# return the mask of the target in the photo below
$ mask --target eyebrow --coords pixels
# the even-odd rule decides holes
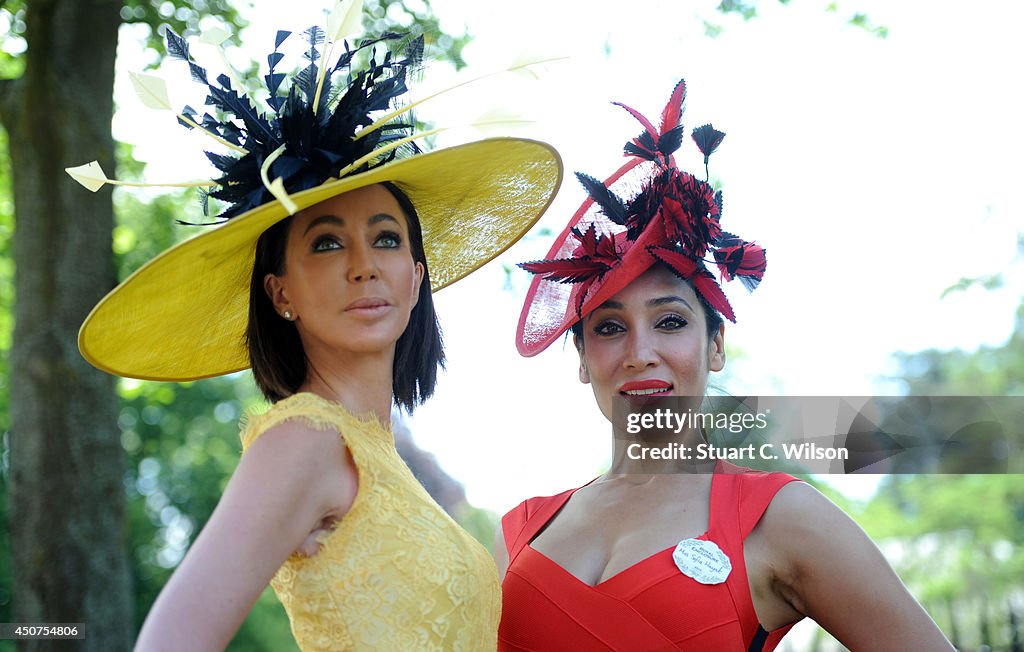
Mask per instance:
[[[657,307],[671,303],[679,302],[683,304],[692,311],[696,312],[691,304],[683,298],[675,295],[656,298],[648,301],[648,306],[653,307]]]
[[[647,302],[647,307],[657,307],[671,303],[681,303],[691,310],[695,312],[690,303],[683,298],[675,295],[669,295],[652,299]],[[597,309],[607,309],[624,310],[624,305],[620,302],[609,300],[601,304]]]
[[[304,236],[310,232],[315,227],[321,224],[332,224],[344,228],[345,222],[342,218],[332,214],[326,214],[313,219],[304,231]],[[397,224],[399,222],[392,216],[385,213],[378,213],[369,218],[368,225],[373,225],[381,222],[388,221],[393,222]]]

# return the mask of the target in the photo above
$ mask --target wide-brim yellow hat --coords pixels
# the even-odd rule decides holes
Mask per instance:
[[[186,381],[226,374],[250,367],[244,339],[247,327],[250,283],[257,240],[266,229],[289,214],[285,207],[275,199],[160,254],[115,288],[93,309],[80,329],[78,342],[81,353],[93,366],[120,376],[149,380]],[[561,182],[562,166],[558,153],[546,143],[526,139],[495,138],[413,156],[290,195],[298,211],[343,193],[389,180],[406,193],[419,214],[433,291],[455,282],[503,252],[530,229],[550,203]]]

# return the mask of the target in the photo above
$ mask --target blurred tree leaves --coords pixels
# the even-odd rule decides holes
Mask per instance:
[[[844,20],[848,24],[863,30],[879,38],[887,38],[889,29],[885,26],[877,24],[866,14],[859,11],[852,13],[840,7],[838,2],[828,2],[822,4],[825,12],[849,16]],[[759,16],[758,10],[761,0],[721,0],[715,10],[721,16],[738,16],[746,22]],[[716,20],[705,18],[703,22],[706,36],[710,38],[718,37],[723,32],[724,28],[722,24]],[[773,0],[782,5],[789,5],[791,0]]]
[[[896,569],[959,649],[976,649],[985,643],[1008,651],[1014,636],[1020,637],[1021,589],[1024,585],[1024,482],[1019,475],[1005,474],[970,475],[960,474],[894,475],[886,476],[879,491],[856,520],[884,547],[888,541]],[[972,352],[930,350],[897,356],[909,396],[1024,396],[1024,302],[1018,307],[1015,331],[1002,346],[983,346]]]

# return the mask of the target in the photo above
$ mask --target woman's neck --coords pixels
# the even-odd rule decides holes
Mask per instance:
[[[613,442],[612,463],[605,476],[691,473],[700,472],[709,472],[714,466],[713,460],[709,463],[700,459],[697,446],[707,443],[706,435],[699,429],[695,428],[683,430],[679,432],[647,433],[643,435],[629,434],[613,428]]]
[[[311,392],[328,399],[339,402],[355,415],[373,413],[386,428],[390,423],[393,394],[393,364],[394,352],[392,351],[370,354],[318,355],[307,358],[307,378],[298,391]]]

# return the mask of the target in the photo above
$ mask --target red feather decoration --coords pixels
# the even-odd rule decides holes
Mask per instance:
[[[592,224],[584,234],[573,228],[573,235],[580,241],[571,258],[534,261],[518,264],[521,268],[550,280],[565,283],[578,283],[585,282],[589,284],[597,280],[619,262],[620,258],[616,250],[612,237],[597,233],[596,226]]]
[[[685,100],[686,90],[685,80],[680,80],[675,87],[671,96],[662,113],[661,120],[661,133],[663,134],[679,125]]]
[[[562,259],[544,260],[520,263],[519,267],[531,273],[540,275],[549,280],[565,283],[576,283],[581,282],[593,276],[602,274],[608,271],[608,266],[600,262],[585,258],[568,258]]]
[[[653,207],[660,207],[664,219],[665,237],[672,242],[680,242],[685,250],[691,252],[695,258],[703,258],[710,244],[716,241],[722,232],[719,220],[720,210],[713,187],[690,174],[676,169],[669,169],[651,181],[646,201]]]
[[[747,288],[751,290],[755,288],[762,279],[766,268],[766,257],[765,250],[760,246],[752,242],[746,242],[730,234],[717,249],[714,253],[716,263],[724,280],[729,281],[738,276]]]
[[[669,266],[671,270],[684,280],[691,282],[695,290],[709,305],[720,313],[726,318],[735,323],[735,317],[731,306],[711,273],[700,263],[683,253],[676,250],[664,247],[649,247],[648,251],[653,257]]]
[[[656,141],[660,133],[647,118],[634,109],[620,102],[613,102],[613,104],[621,107],[626,110],[643,125],[644,129],[650,134],[652,138]]]
[[[731,306],[721,288],[715,280],[713,275],[706,269],[701,266],[700,270],[693,277],[692,282],[696,291],[716,310],[724,317],[735,324],[736,321],[735,316]]]
[[[596,205],[605,218],[626,229],[613,235],[599,235],[592,222],[585,233],[575,226],[570,230],[577,243],[569,258],[524,263],[519,266],[552,281],[576,284],[568,299],[563,322],[556,329],[561,333],[572,323],[572,306],[579,319],[592,290],[603,297],[612,287],[623,287],[651,265],[647,255],[667,266],[678,277],[690,283],[705,305],[735,323],[735,314],[715,275],[706,266],[715,263],[724,282],[738,278],[750,291],[757,287],[766,270],[765,248],[721,230],[722,193],[690,173],[677,168],[673,155],[681,145],[685,133],[681,123],[686,97],[686,81],[678,81],[661,113],[658,129],[648,118],[626,104],[614,102],[632,115],[644,127],[642,132],[624,145],[625,156],[634,158],[604,183],[585,175],[577,174],[589,194],[578,215]],[[626,170],[649,162],[656,164],[637,194],[627,200],[611,190]],[[721,144],[726,134],[705,123],[690,133],[704,159],[706,175],[709,157]],[[565,240],[551,251],[566,251]]]
[[[659,261],[664,263],[670,267],[681,279],[689,281],[697,270],[697,261],[689,256],[675,249],[662,246],[653,246],[648,248],[648,252]]]

